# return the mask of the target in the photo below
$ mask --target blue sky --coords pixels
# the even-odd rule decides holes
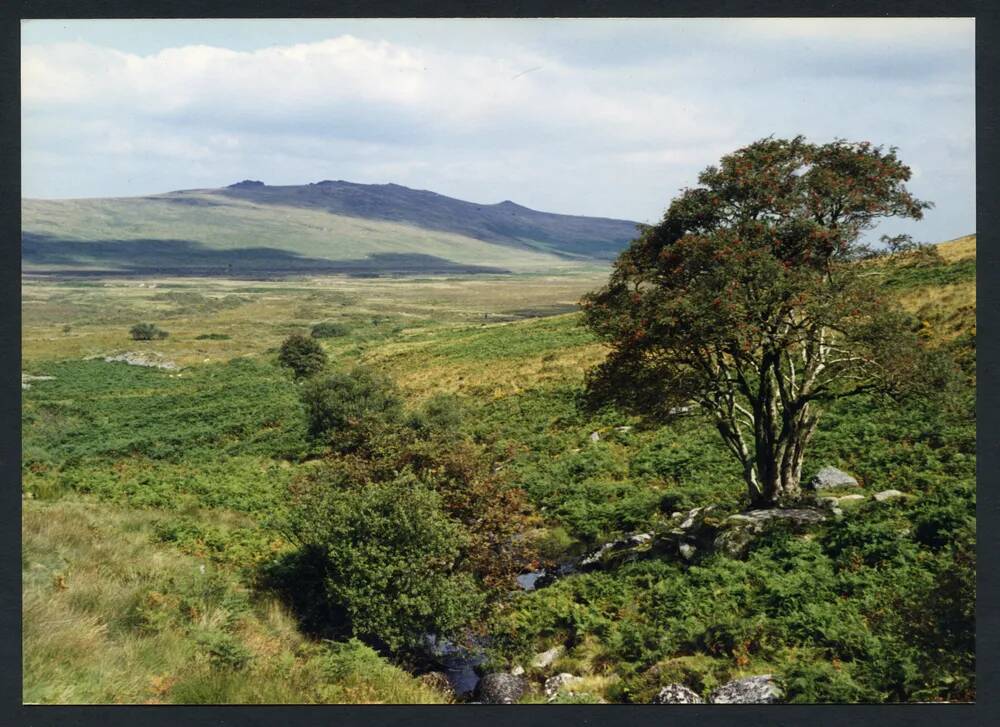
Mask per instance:
[[[331,178],[370,183],[393,182],[487,204],[507,199],[541,210],[655,222],[680,188],[694,184],[698,172],[721,155],[763,136],[803,134],[817,143],[840,137],[894,146],[914,171],[911,190],[936,204],[921,223],[887,223],[880,232],[910,232],[918,239],[939,241],[975,231],[974,21],[967,19],[608,20],[367,20],[27,21],[22,26],[22,184],[25,197],[131,196],[188,188],[218,187],[248,177],[274,184],[295,184]]]

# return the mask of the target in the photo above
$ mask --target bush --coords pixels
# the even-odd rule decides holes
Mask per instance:
[[[168,332],[158,328],[155,324],[147,323],[137,323],[130,330],[131,339],[139,341],[160,340],[168,337]]]
[[[386,377],[367,368],[360,368],[348,373],[336,373],[311,381],[302,392],[302,398],[306,406],[310,432],[314,437],[326,439],[334,450],[343,453],[355,451],[366,446],[381,432],[399,423],[403,416],[403,399],[394,383]]]
[[[460,398],[454,394],[440,393],[431,397],[416,411],[410,415],[408,423],[414,429],[422,432],[457,433],[464,423],[467,413],[465,406]]]
[[[291,369],[296,378],[303,378],[315,375],[324,369],[327,363],[327,357],[321,346],[313,340],[298,334],[293,334],[284,341],[279,351],[278,359],[280,364]]]
[[[212,333],[202,334],[197,336],[195,340],[230,340],[230,336],[226,334]]]
[[[314,338],[328,338],[345,336],[349,333],[349,329],[346,325],[330,322],[323,322],[313,326],[311,330],[311,336]]]
[[[323,598],[327,615],[342,622],[331,624],[352,635],[382,641],[393,649],[420,646],[425,634],[453,635],[479,615],[484,599],[470,576],[458,570],[458,560],[467,539],[460,525],[444,513],[439,496],[411,475],[402,475],[390,481],[351,486],[347,479],[314,482],[294,492],[286,526],[290,537],[302,546],[298,560],[310,567],[300,570],[301,581],[296,583],[296,572],[290,569],[283,574],[284,590],[307,589]],[[317,603],[309,606],[317,614]]]

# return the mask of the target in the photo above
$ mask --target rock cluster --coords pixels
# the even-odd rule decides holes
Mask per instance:
[[[704,700],[695,692],[686,686],[679,684],[671,684],[662,688],[656,696],[652,700],[651,704],[703,704]]]
[[[771,674],[765,674],[732,680],[713,691],[707,702],[715,704],[772,704],[781,700],[782,693]],[[652,700],[651,704],[702,704],[706,702],[698,694],[683,684],[669,684],[661,689]]]

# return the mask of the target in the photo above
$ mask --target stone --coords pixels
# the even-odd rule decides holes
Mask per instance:
[[[780,508],[752,510],[728,517],[725,521],[726,529],[715,538],[713,545],[715,550],[723,552],[732,557],[743,557],[756,536],[763,532],[771,522],[782,521],[790,523],[794,528],[799,529],[825,521],[832,513],[823,509],[800,507],[802,508]]]
[[[501,672],[496,672],[485,675],[476,686],[476,696],[482,704],[513,704],[519,701],[525,693],[527,685],[525,677]]]
[[[895,489],[888,489],[874,494],[873,496],[876,501],[883,502],[901,497],[905,497],[904,493]]]
[[[709,697],[709,702],[716,704],[770,704],[778,702],[782,695],[781,691],[770,674],[766,674],[732,680],[715,690]]]
[[[827,466],[822,468],[814,477],[806,487],[815,490],[821,490],[852,487],[858,487],[859,484],[855,478],[849,474],[841,470],[834,467]]]
[[[662,688],[652,700],[651,704],[703,704],[704,700],[695,692],[686,686],[679,684],[671,684]]]
[[[565,652],[565,647],[562,645],[557,645],[545,651],[535,655],[531,662],[533,668],[543,669],[548,667]]]
[[[547,700],[551,702],[555,699],[563,688],[569,686],[582,682],[582,678],[578,676],[568,673],[561,673],[545,680],[544,690]]]
[[[615,430],[619,432],[626,433],[632,431],[633,427],[629,425],[625,425],[623,426],[619,426],[615,427]]]
[[[697,549],[692,545],[688,543],[681,543],[678,547],[680,553],[682,557],[686,560],[690,561],[694,556]]]
[[[179,368],[176,363],[163,359],[162,354],[155,352],[126,352],[121,354],[105,356],[103,360],[110,363],[115,362],[119,362],[131,365],[169,370],[175,370]]]
[[[595,442],[599,441],[600,440],[600,436],[598,432],[594,430],[589,436],[590,441]]]
[[[514,676],[521,676],[525,674],[525,670],[523,666],[518,665],[511,669],[510,674]]]

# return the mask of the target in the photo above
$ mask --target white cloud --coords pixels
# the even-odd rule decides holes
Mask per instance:
[[[84,196],[142,194],[186,187],[211,187],[252,176],[273,183],[301,183],[327,178],[400,183],[486,203],[507,198],[541,209],[651,220],[657,218],[673,194],[724,153],[763,135],[803,133],[818,142],[838,135],[900,146],[904,160],[919,165],[944,229],[952,208],[955,235],[968,230],[969,169],[974,154],[972,22],[918,19],[748,20],[486,22],[416,24],[408,36],[394,20],[392,32],[380,33],[378,20],[322,40],[239,50],[213,45],[181,44],[139,54],[84,41],[34,43],[22,46],[23,184],[27,196]]]

